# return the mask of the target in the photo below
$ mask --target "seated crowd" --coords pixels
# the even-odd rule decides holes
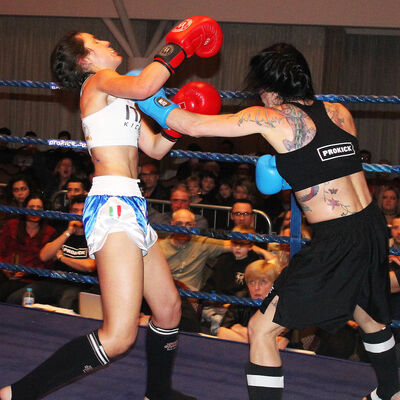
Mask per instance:
[[[236,232],[249,234],[274,232],[280,236],[290,236],[291,190],[286,190],[271,196],[262,195],[256,188],[254,166],[244,163],[207,162],[195,159],[175,163],[175,170],[168,170],[168,177],[164,178],[158,164],[148,160],[141,161],[140,176],[142,193],[149,201],[149,221],[153,224],[170,225],[187,228],[213,229],[218,233]],[[257,299],[265,298],[282,269],[288,265],[290,248],[288,244],[268,243],[255,244],[248,240],[225,240],[184,233],[159,233],[160,246],[165,255],[177,286],[182,289]],[[15,149],[0,141],[0,181],[2,185],[1,204],[35,210],[52,210],[81,215],[93,172],[91,161],[86,152],[59,148],[42,152],[34,144]],[[0,213],[0,262],[96,276],[96,262],[89,257],[82,223],[34,216]],[[182,299],[182,313],[181,330],[206,333],[225,339],[248,342],[247,323],[257,308],[218,303],[210,300],[204,301]],[[79,312],[79,292],[99,293],[98,286],[42,277],[22,272],[11,272],[0,269],[0,301],[19,304],[28,286],[33,289],[35,301]],[[364,360],[355,324],[351,322],[334,336],[313,327],[302,331],[287,331],[279,340],[279,348],[292,347],[315,351],[320,354]],[[386,217],[390,239],[389,246],[400,250],[400,198],[398,177],[369,173],[367,176],[371,192]],[[393,317],[400,320],[400,256],[390,255],[390,279],[394,309]],[[301,230],[303,238],[311,239],[311,227],[304,221]],[[221,144],[222,152],[233,152],[233,143],[226,139]],[[206,208],[201,211],[201,205],[223,206],[216,212]],[[146,323],[149,309],[144,302],[142,323]],[[256,215],[254,210],[260,210],[267,214],[269,221]],[[69,132],[59,132],[59,139],[70,139]],[[1,128],[0,134],[12,134],[5,128]],[[25,136],[35,136],[34,132],[27,132]],[[201,150],[196,144],[190,150]]]

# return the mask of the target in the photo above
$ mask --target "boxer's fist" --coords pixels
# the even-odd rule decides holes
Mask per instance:
[[[216,21],[209,17],[205,16],[195,16],[185,20],[176,26],[166,37],[166,44],[155,57],[154,60],[161,63],[173,74],[178,66],[188,57],[190,57],[195,53],[201,57],[210,57],[216,54],[219,50],[222,44],[222,32],[220,27]]]
[[[174,103],[178,104],[180,108],[196,113],[211,115],[215,115],[219,113],[221,109],[221,98],[217,90],[210,84],[198,81],[193,81],[183,86],[172,99]]]
[[[256,183],[257,187],[261,193],[271,195],[279,192],[282,190],[291,189],[291,188],[278,172],[276,165],[276,161],[275,156],[269,155],[264,155],[258,159],[256,166]]]

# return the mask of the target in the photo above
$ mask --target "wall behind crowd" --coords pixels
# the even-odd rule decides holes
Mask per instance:
[[[225,37],[223,46],[218,56],[210,59],[191,58],[182,66],[176,76],[167,82],[167,87],[179,87],[192,80],[205,80],[221,90],[242,90],[249,58],[265,47],[278,41],[290,42],[300,49],[308,60],[313,74],[316,93],[396,95],[400,93],[400,82],[396,66],[400,65],[400,42],[396,36],[372,36],[356,33],[350,34],[343,28],[337,27],[303,26],[231,23],[220,23]],[[45,81],[51,81],[49,62],[50,54],[57,40],[66,32],[73,29],[90,32],[103,39],[109,40],[119,53],[124,54],[112,35],[100,19],[90,18],[65,18],[0,16],[0,23],[0,79],[25,79]],[[78,95],[40,89],[16,89],[3,86],[0,90],[0,126],[8,126],[15,136],[22,136],[26,130],[33,130],[42,138],[55,137],[60,130],[69,130],[74,139],[82,139],[78,107]],[[399,163],[398,148],[400,144],[400,106],[382,105],[351,105],[359,132],[361,147],[371,150],[374,163],[383,158],[394,164]],[[268,145],[258,134],[251,137],[234,139],[236,151],[242,154],[270,151]],[[135,21],[132,25],[140,48],[143,52],[149,44],[159,21]],[[207,151],[214,151],[216,138],[198,139],[185,138],[175,147],[186,148],[187,144],[196,141]],[[246,105],[245,101],[224,101],[223,111],[229,112]],[[118,71],[124,73],[127,69],[125,61]],[[116,25],[120,27],[119,21],[115,20]]]

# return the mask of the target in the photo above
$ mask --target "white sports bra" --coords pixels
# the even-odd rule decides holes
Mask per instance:
[[[141,117],[135,106],[135,103],[131,100],[120,98],[116,98],[112,96],[108,96],[109,104],[102,109],[86,117],[82,118],[82,127],[85,137],[89,154],[91,154],[91,149],[95,147],[106,146],[133,146],[138,147],[138,139],[140,134],[141,122]]]

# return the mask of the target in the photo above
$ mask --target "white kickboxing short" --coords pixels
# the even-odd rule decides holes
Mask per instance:
[[[147,205],[146,201],[142,196],[140,189],[138,185],[139,180],[118,176],[101,176],[93,178],[93,184],[86,200],[82,218],[90,257],[94,259],[94,254],[102,248],[107,238],[108,234],[116,232],[126,232],[129,237],[142,251],[143,256],[147,255],[148,250],[157,240],[157,234],[150,225],[147,218]]]

